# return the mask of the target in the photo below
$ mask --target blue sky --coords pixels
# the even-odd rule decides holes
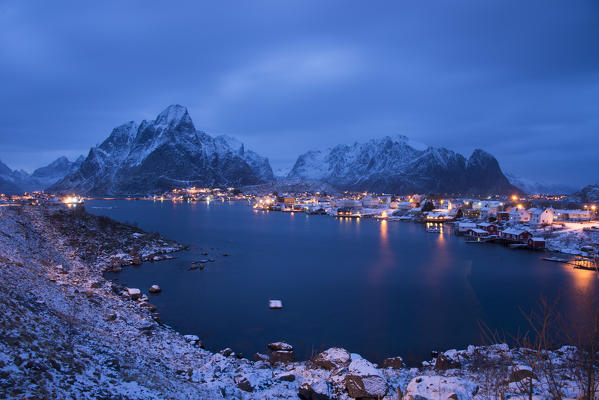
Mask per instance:
[[[13,168],[33,169],[66,154],[70,159],[102,141],[114,126],[130,120],[151,119],[169,104],[178,103],[187,106],[197,128],[212,134],[227,134],[245,141],[249,147],[269,157],[274,167],[289,166],[305,150],[401,133],[419,142],[451,148],[468,156],[477,147],[495,154],[504,170],[529,178],[578,186],[599,182],[599,3],[595,1],[380,1],[222,1],[214,2],[146,1],[110,2],[0,1],[0,159]]]

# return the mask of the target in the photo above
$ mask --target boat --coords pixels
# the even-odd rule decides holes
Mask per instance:
[[[559,262],[566,263],[570,260],[567,259],[564,259],[556,257],[544,257],[543,260],[553,262]]]
[[[430,227],[432,228],[427,228],[426,232],[427,231],[429,233],[441,233],[441,228],[440,228]]]
[[[269,300],[269,308],[272,309],[281,309],[283,308],[282,301],[280,300]]]

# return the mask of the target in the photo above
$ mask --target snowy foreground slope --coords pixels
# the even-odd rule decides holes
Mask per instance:
[[[263,183],[274,179],[271,167],[267,159],[245,148],[241,142],[226,136],[213,137],[196,129],[186,108],[179,105],[171,105],[159,114],[156,119],[139,123],[132,121],[115,128],[107,139],[97,147],[93,147],[79,168],[54,185],[48,190],[60,192],[72,192],[95,195],[140,194],[152,192],[162,192],[176,187],[189,186],[239,186]]]
[[[447,351],[419,368],[405,369],[400,358],[387,359],[381,367],[343,349],[329,349],[309,361],[291,362],[290,346],[283,343],[273,343],[271,356],[258,355],[259,362],[237,357],[229,350],[213,354],[201,348],[197,337],[185,337],[163,324],[150,303],[152,294],[135,300],[124,289],[103,279],[101,272],[151,259],[157,261],[182,248],[176,243],[105,218],[55,209],[0,207],[0,378],[0,398],[155,399],[296,399],[399,398],[410,399],[487,399],[498,393],[518,394],[517,382],[531,375],[524,370],[524,351],[512,350],[503,345]],[[571,347],[545,354],[558,368],[565,398],[575,398],[568,359],[574,352]],[[536,399],[549,398],[544,378],[535,381]]]

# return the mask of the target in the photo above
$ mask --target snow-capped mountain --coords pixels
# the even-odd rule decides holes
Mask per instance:
[[[511,173],[505,173],[506,176],[511,184],[521,189],[528,194],[570,194],[575,192],[577,188],[564,184],[558,184],[536,181],[529,179],[523,178]]]
[[[0,193],[10,194],[14,194],[24,192],[20,185],[21,183],[19,178],[17,174],[13,171],[6,165],[0,161]]]
[[[44,167],[36,169],[31,175],[22,170],[12,170],[0,161],[0,192],[12,194],[40,190],[44,190],[64,177],[68,174],[73,172],[80,166],[83,161],[83,157],[81,156],[73,162],[69,161],[66,157],[61,157]]]
[[[309,151],[298,158],[287,178],[323,181],[340,188],[358,190],[366,190],[399,193],[431,192],[444,193],[510,193],[518,190],[507,179],[503,174],[496,159],[490,154],[478,149],[467,159],[462,155],[447,149],[422,146],[414,143],[404,136],[397,136],[371,140],[364,143],[355,143],[351,145],[339,145],[326,150]]]
[[[62,156],[48,165],[37,169],[30,175],[31,184],[34,185],[40,189],[44,189],[49,187],[65,177],[69,174],[75,172],[80,167],[84,160],[84,156],[79,156],[75,161],[71,162],[66,157]]]
[[[132,121],[115,128],[107,139],[100,145],[92,148],[78,170],[56,183],[51,189],[58,192],[73,191],[80,193],[99,195],[158,192],[186,185],[216,186],[223,185],[249,185],[262,183],[273,179],[273,174],[268,159],[246,149],[242,143],[232,138],[224,136],[212,137],[203,132],[196,130],[186,108],[179,105],[171,105],[158,115],[155,120],[138,123]]]
[[[585,203],[599,203],[599,184],[592,185],[588,185],[583,188],[579,191],[569,196],[569,200],[573,201]]]

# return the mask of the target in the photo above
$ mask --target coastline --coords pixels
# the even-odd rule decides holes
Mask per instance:
[[[236,357],[227,351],[215,353],[200,348],[199,344],[161,323],[147,301],[133,301],[121,295],[124,289],[103,278],[103,272],[149,260],[157,261],[185,246],[133,227],[88,214],[83,210],[61,210],[47,207],[12,207],[0,210],[0,304],[4,311],[0,317],[0,397],[75,398],[243,398],[298,398],[313,399],[366,397],[398,399],[398,390],[408,398],[460,398],[484,398],[488,389],[488,369],[478,368],[481,359],[499,362],[510,358],[510,366],[524,364],[523,352],[500,345],[470,348],[460,351],[450,350],[417,368],[404,368],[399,358],[382,368],[342,349],[331,351],[310,361],[269,363],[267,355],[264,360],[254,361]],[[572,348],[563,348],[547,355],[564,368]],[[573,382],[564,384],[570,397],[574,397],[575,387]],[[545,389],[539,384],[538,395],[544,397]],[[505,372],[509,380],[514,372],[507,368]],[[507,384],[511,393],[518,389]]]

